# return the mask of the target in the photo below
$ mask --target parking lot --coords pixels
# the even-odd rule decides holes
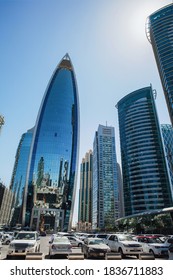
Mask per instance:
[[[49,245],[50,235],[48,235],[46,236],[40,237],[40,251],[43,255],[44,260],[45,259],[49,259],[49,249],[50,243]],[[1,254],[0,260],[6,260],[6,258],[8,250],[9,245],[2,245]],[[82,249],[79,247],[73,247],[72,249],[72,253],[74,254],[78,254],[82,253]],[[134,256],[126,256],[125,259],[128,260],[136,260],[138,259]],[[57,256],[55,256],[54,259],[65,259],[68,257],[61,255]],[[19,257],[14,257],[11,259],[18,260],[25,259],[25,257],[21,256],[22,257],[17,256]],[[104,258],[98,257],[92,257],[89,259],[94,260],[102,259]],[[169,258],[158,257],[160,258],[154,258],[157,259],[162,260],[166,260]]]

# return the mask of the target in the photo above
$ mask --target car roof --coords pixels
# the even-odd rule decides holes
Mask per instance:
[[[156,235],[140,235],[135,237],[139,238],[158,238],[158,236]]]
[[[27,233],[25,234],[34,233],[39,233],[36,231],[20,231],[17,233]]]
[[[88,238],[85,239],[89,241],[94,240],[103,240],[101,238],[93,237],[90,237]]]

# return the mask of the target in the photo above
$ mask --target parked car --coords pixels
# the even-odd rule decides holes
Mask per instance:
[[[168,252],[169,260],[173,260],[173,238],[170,239],[172,240],[169,240],[170,246],[169,244]]]
[[[67,236],[67,238],[68,238],[70,242],[73,247],[82,247],[82,246],[84,242],[83,241],[74,236]]]
[[[48,242],[50,243],[49,250],[49,257],[52,258],[54,256],[59,254],[60,255],[67,255],[72,252],[72,246],[69,240],[66,236],[54,236],[53,240]]]
[[[106,253],[110,252],[111,251],[109,247],[110,246],[107,246],[103,240],[99,238],[86,238],[82,247],[82,251],[83,251],[85,257],[88,258],[92,256],[97,257],[105,257]]]
[[[111,251],[119,252],[121,255],[123,257],[127,255],[135,255],[138,259],[139,255],[139,254],[143,253],[143,249],[141,244],[137,241],[134,241],[131,236],[130,236],[126,234],[112,234],[108,236],[108,237],[105,241],[106,244],[110,247]]]
[[[165,243],[159,238],[152,235],[143,235],[141,236],[136,236],[135,238],[142,246],[145,253],[151,253],[155,256],[168,256],[168,249],[169,245]]]
[[[75,236],[81,240],[83,241],[87,238],[91,238],[95,236],[95,234],[83,233],[76,233]]]
[[[22,231],[17,234],[17,236],[11,242],[8,250],[7,257],[8,259],[12,257],[12,256],[25,255],[26,255],[27,252],[39,252],[40,250],[40,238],[37,231]]]
[[[106,240],[110,234],[100,233],[98,233],[94,235],[94,237],[104,239],[102,240]]]
[[[1,239],[1,241],[3,245],[9,245],[12,240],[14,239],[14,235],[10,234],[4,233]]]

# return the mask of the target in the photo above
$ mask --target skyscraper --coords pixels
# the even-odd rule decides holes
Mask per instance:
[[[31,146],[32,139],[34,128],[32,128],[22,135],[17,149],[13,171],[11,180],[10,184],[10,188],[13,193],[14,194],[13,199],[11,214],[11,220],[10,222],[12,226],[14,226],[18,223],[21,224],[22,222],[22,210],[24,194],[24,190],[26,181],[26,176],[29,157],[29,154]]]
[[[41,104],[36,123],[32,141],[26,180],[23,211],[23,224],[30,226],[38,230],[69,230],[71,227],[76,188],[78,157],[79,139],[79,104],[76,80],[74,70],[69,56],[67,53],[62,59],[52,75]]]
[[[163,138],[164,145],[165,149],[165,154],[168,165],[169,174],[170,174],[171,183],[172,197],[173,195],[173,129],[172,125],[168,124],[162,124],[161,126],[161,130]]]
[[[149,16],[147,20],[146,29],[147,36],[152,46],[156,61],[161,80],[164,92],[165,97],[167,104],[170,118],[173,125],[173,3],[160,9]]]
[[[120,137],[121,153],[123,180],[124,201],[125,215],[131,215],[146,211],[154,210],[172,206],[172,201],[169,178],[165,158],[160,128],[154,100],[153,92],[151,87],[145,87],[129,94],[120,100],[117,105],[118,110]]]
[[[85,154],[85,158],[82,159],[82,162],[80,166],[80,183],[79,198],[78,217],[78,226],[79,230],[83,231],[87,231],[91,230],[92,216],[92,194],[93,174],[93,154],[91,149],[90,151]]]
[[[98,129],[95,133],[93,148],[93,192],[92,199],[93,197],[92,206],[92,229],[109,229],[115,227],[115,221],[118,217],[118,194],[117,171],[117,165],[115,143],[115,133],[113,127],[107,126],[99,125]]]
[[[4,124],[4,118],[1,114],[0,117],[0,132],[1,130],[1,129]]]

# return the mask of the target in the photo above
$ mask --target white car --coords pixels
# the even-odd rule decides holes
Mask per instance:
[[[81,246],[85,243],[83,241],[74,236],[67,236],[67,238],[68,238],[70,242],[73,247],[83,247]]]
[[[29,253],[39,252],[40,250],[40,238],[38,234],[38,232],[32,231],[22,231],[17,234],[17,236],[10,243],[7,255],[7,259],[11,258],[13,256],[26,255],[26,253],[31,252]]]
[[[1,240],[3,245],[9,245],[12,240],[14,239],[14,235],[10,234],[8,234],[4,233]]]
[[[106,253],[109,253],[111,251],[108,245],[106,245],[104,241],[102,239],[98,238],[86,238],[82,247],[82,251],[83,251],[85,257],[88,258],[92,256],[97,257],[104,257],[105,259]]]
[[[136,240],[142,245],[144,252],[145,253],[151,253],[155,256],[163,256],[167,257],[168,255],[168,248],[170,244],[164,243],[166,242],[161,241],[161,239],[152,235],[148,235],[144,236],[144,235],[142,236],[136,236],[135,239]]]
[[[66,236],[54,236],[54,237],[53,241],[49,241],[50,244],[49,249],[49,257],[51,258],[56,255],[64,255],[68,256],[67,255],[72,252],[72,246],[69,240]]]
[[[118,252],[120,253],[123,258],[126,255],[135,255],[138,259],[139,255],[139,254],[143,253],[143,249],[141,244],[138,242],[133,240],[132,237],[126,234],[112,234],[108,236],[108,237],[105,241],[106,244],[110,247],[111,251]]]

